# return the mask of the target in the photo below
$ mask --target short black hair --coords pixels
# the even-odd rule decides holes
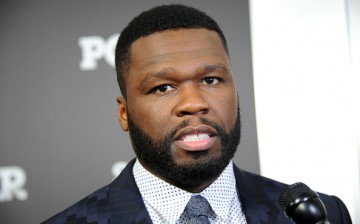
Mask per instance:
[[[228,50],[226,40],[224,35],[216,21],[204,13],[194,8],[178,4],[172,4],[170,5],[166,5],[158,6],[143,12],[132,20],[122,31],[118,40],[115,52],[115,63],[118,83],[123,97],[127,98],[126,93],[125,75],[128,71],[131,65],[131,59],[130,48],[133,42],[142,37],[144,37],[157,32],[168,30],[172,30],[198,28],[203,28],[217,32],[223,44],[226,53],[228,54]]]

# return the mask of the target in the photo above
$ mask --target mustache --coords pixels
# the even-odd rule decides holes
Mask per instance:
[[[188,120],[184,120],[179,124],[175,127],[170,130],[165,136],[165,139],[172,139],[179,130],[189,126],[191,119],[186,119]],[[201,123],[202,124],[207,125],[213,128],[217,131],[219,135],[226,134],[224,130],[220,125],[215,122],[208,119],[204,117],[200,117],[198,118]]]

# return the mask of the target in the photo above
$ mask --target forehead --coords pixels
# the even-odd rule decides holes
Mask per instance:
[[[165,66],[172,67],[179,69],[190,69],[197,65],[195,64],[218,63],[222,63],[228,65],[228,57],[221,40],[219,36],[216,32],[200,28],[202,29],[189,29],[169,30],[155,33],[145,37],[141,37],[132,44],[131,49],[131,65],[129,75],[137,75],[149,70],[153,70],[160,69]]]
[[[147,57],[146,53],[151,53],[151,56],[155,56],[167,53],[183,51],[194,50],[193,51],[201,49],[206,48],[217,50],[225,53],[221,40],[219,36],[215,31],[211,31],[203,28],[197,29],[190,29],[168,30],[160,32],[157,32],[145,37],[142,37],[133,42],[131,49],[131,56],[135,55],[138,59],[142,59],[141,56]]]

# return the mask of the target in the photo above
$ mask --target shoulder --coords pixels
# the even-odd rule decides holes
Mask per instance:
[[[267,198],[271,198],[272,202],[274,200],[278,200],[278,197],[283,189],[285,189],[288,185],[284,183],[253,173],[242,170],[235,166],[234,167],[234,171],[238,188],[239,188],[240,192],[245,192],[248,194],[256,194],[253,196],[259,196]]]
[[[330,223],[339,223],[350,224],[352,223],[349,212],[348,212],[347,208],[341,199],[336,196],[323,194],[322,193],[318,193],[320,197],[326,208],[328,216]]]
[[[41,223],[44,224],[52,224],[75,223],[87,223],[95,221],[99,221],[99,215],[103,217],[102,219],[107,220],[107,212],[108,197],[107,197],[109,189],[109,185],[101,188],[79,201],[68,208],[60,212],[49,219]],[[96,219],[92,220],[92,213]]]
[[[107,185],[99,189],[62,211],[45,221],[41,224],[52,224],[75,223],[109,223],[107,222],[111,217],[113,208],[115,207],[119,210],[125,210],[129,206],[133,205],[134,203],[141,204],[141,197],[136,186],[132,173],[132,169],[134,161],[132,159],[117,178]]]
[[[252,205],[254,201],[258,202],[257,207],[262,203],[269,207],[271,205],[273,211],[280,209],[283,214],[278,201],[281,192],[289,185],[257,174],[256,174],[245,171],[238,168],[234,165],[234,171],[241,200],[250,201]],[[338,197],[325,194],[321,193],[318,193],[320,198],[325,205],[330,223],[337,223],[352,224],[351,219],[348,211],[345,205]]]

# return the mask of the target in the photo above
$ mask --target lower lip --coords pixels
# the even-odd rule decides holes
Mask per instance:
[[[209,149],[215,142],[217,138],[216,136],[203,140],[197,141],[175,141],[175,145],[187,151],[203,151]]]

